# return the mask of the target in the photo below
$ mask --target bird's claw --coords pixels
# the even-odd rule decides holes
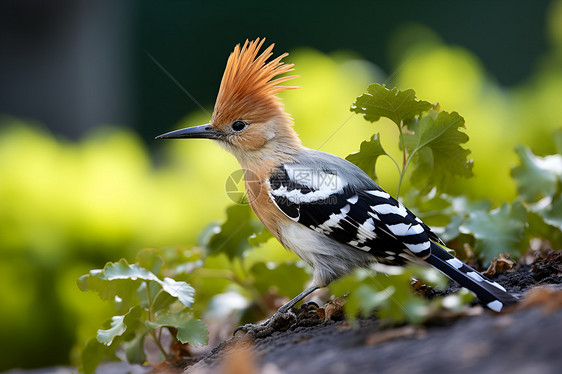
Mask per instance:
[[[255,335],[260,334],[266,331],[277,329],[281,325],[286,325],[286,323],[290,318],[294,319],[295,323],[297,322],[297,318],[296,314],[291,311],[281,312],[278,311],[270,318],[261,324],[247,324],[238,327],[234,330],[233,335],[234,337],[240,331],[247,333],[251,333]],[[292,324],[287,327],[290,327],[294,324]]]

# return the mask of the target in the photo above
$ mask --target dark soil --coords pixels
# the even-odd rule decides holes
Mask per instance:
[[[306,306],[295,311],[298,317],[296,325],[293,320],[258,334],[251,333],[222,342],[208,354],[194,362],[185,362],[182,369],[160,368],[155,372],[204,373],[269,373],[273,374],[290,373],[451,373],[562,373],[562,251],[549,251],[540,254],[531,265],[520,265],[517,269],[498,274],[493,278],[510,292],[523,298],[521,304],[500,314],[485,310],[477,305],[458,314],[445,313],[434,318],[424,326],[408,326],[392,327],[374,318],[358,321],[358,328],[353,328],[336,314],[327,322],[320,318],[331,308],[337,311],[337,306],[315,309]],[[428,297],[454,291],[458,286],[453,285],[444,292],[429,291]]]

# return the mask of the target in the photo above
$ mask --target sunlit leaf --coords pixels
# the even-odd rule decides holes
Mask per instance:
[[[189,344],[195,347],[205,345],[208,343],[208,330],[206,324],[203,322],[194,318],[191,314],[178,312],[176,313],[165,314],[158,317],[158,319],[154,322],[147,321],[146,325],[151,328],[166,327],[172,327],[177,329],[177,337],[180,342]]]
[[[125,259],[122,259],[118,262],[106,264],[103,270],[99,271],[93,270],[89,274],[103,280],[108,280],[108,281],[120,279],[128,279],[135,280],[139,279],[144,280],[150,280],[159,281],[158,277],[149,271],[135,264],[128,264]]]
[[[191,307],[194,301],[195,290],[190,285],[185,282],[181,281],[176,281],[171,278],[167,277],[160,283],[164,291],[177,298],[183,305],[187,307]]]
[[[369,141],[363,141],[360,146],[360,150],[347,156],[346,159],[360,168],[371,177],[375,182],[377,178],[376,171],[376,163],[379,156],[388,155],[385,150],[384,150],[380,141],[380,137],[378,133],[375,133]]]
[[[209,241],[209,249],[212,254],[216,254],[220,252],[224,253],[231,259],[242,256],[243,252],[250,247],[248,240],[250,236],[255,235],[261,232],[263,225],[256,220],[249,205],[238,205],[234,204],[227,208],[227,220],[220,226],[220,231],[212,236]]]
[[[176,281],[171,278],[165,278],[161,280],[155,275],[149,271],[134,264],[128,264],[126,260],[122,259],[119,262],[106,264],[103,270],[93,270],[87,275],[80,277],[78,281],[78,285],[82,291],[92,290],[98,292],[103,299],[108,299],[118,296],[121,298],[133,299],[132,295],[138,291],[141,286],[142,281],[150,281],[159,285],[164,291],[177,298],[181,303],[187,307],[191,307],[193,303],[194,290],[188,283],[181,281]],[[156,295],[157,291],[151,283],[151,294]],[[144,296],[140,298],[143,300]]]
[[[519,193],[523,199],[530,202],[534,202],[545,196],[551,196],[555,193],[558,183],[562,178],[562,155],[552,155],[544,157],[535,156],[528,147],[521,145],[516,145],[515,150],[520,159],[520,165],[516,167],[512,170],[512,176],[517,181]]]
[[[129,312],[124,315],[118,316],[113,316],[111,320],[110,328],[104,330],[100,328],[97,332],[97,339],[99,342],[108,346],[112,344],[113,340],[117,337],[122,335],[126,332],[128,327],[136,327],[139,323],[139,318],[141,317],[142,309],[138,306],[134,306],[136,307],[131,308]]]
[[[413,118],[434,107],[434,104],[416,99],[414,90],[410,89],[402,91],[394,87],[391,91],[383,85],[374,83],[368,87],[367,92],[358,97],[351,107],[351,111],[364,115],[365,119],[371,122],[379,121],[380,117],[385,117],[390,119],[399,126],[401,126],[401,122]]]
[[[100,343],[107,345],[111,345],[112,341],[113,341],[114,337],[122,335],[126,330],[127,327],[124,323],[124,315],[122,316],[113,316],[111,323],[111,328],[104,330],[100,329],[97,333],[97,338]]]
[[[136,295],[138,289],[142,282],[142,280],[138,278],[134,279],[128,278],[105,279],[103,270],[97,269],[95,270],[91,270],[89,274],[84,275],[79,278],[77,282],[79,288],[83,291],[93,291],[97,292],[102,300],[114,300],[117,296],[125,309],[127,308],[137,301]],[[106,266],[110,265],[112,263],[108,263]]]
[[[472,160],[466,159],[470,151],[460,145],[468,141],[468,136],[458,129],[464,127],[464,119],[457,113],[438,112],[438,114],[425,116],[420,119],[415,134],[404,134],[406,147],[414,159],[414,168],[410,179],[414,185],[428,189],[435,185],[440,189],[446,187],[448,181],[453,175],[468,178],[472,176]]]
[[[461,232],[474,235],[476,242],[475,249],[480,256],[484,261],[484,265],[488,265],[494,257],[498,257],[500,253],[509,253],[515,258],[519,256],[525,231],[527,211],[523,205],[517,201],[510,205],[505,203],[498,208],[489,212],[479,211],[475,211],[471,213],[466,221],[460,227]]]

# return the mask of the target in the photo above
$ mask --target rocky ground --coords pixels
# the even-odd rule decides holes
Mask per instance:
[[[324,308],[318,309],[302,308],[297,311],[298,323],[291,326],[279,326],[259,334],[249,334],[224,341],[205,356],[193,361],[186,362],[182,368],[158,367],[154,373],[176,372],[201,374],[212,373],[239,374],[264,373],[268,374],[295,373],[449,373],[562,373],[562,251],[550,251],[538,256],[531,265],[523,265],[506,272],[501,263],[491,270],[495,279],[509,291],[524,298],[521,304],[500,314],[487,311],[476,305],[460,314],[443,314],[422,326],[388,326],[373,318],[359,322],[359,327],[354,328],[344,321],[325,321],[320,317],[326,312]]]

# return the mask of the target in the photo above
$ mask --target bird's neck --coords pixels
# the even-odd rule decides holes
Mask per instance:
[[[261,181],[265,180],[272,170],[281,164],[294,162],[296,156],[303,148],[298,138],[294,139],[286,139],[278,137],[269,141],[265,145],[257,150],[241,153],[234,153],[242,168],[250,171],[259,177]]]

